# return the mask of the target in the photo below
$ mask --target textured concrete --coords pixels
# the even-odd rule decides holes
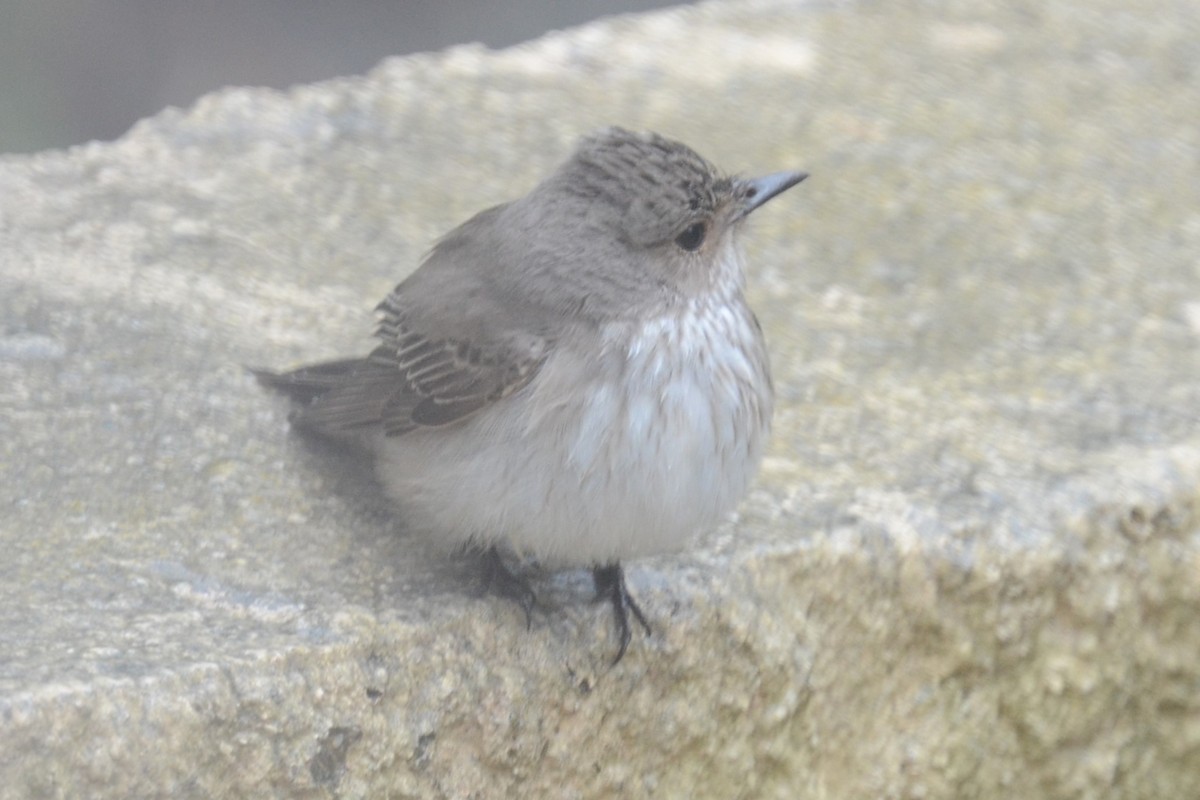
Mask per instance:
[[[0,796],[952,798],[1200,797],[1200,353],[1200,6],[1182,2],[946,3],[729,4],[602,22],[501,54],[470,48],[385,63],[368,76],[277,93],[236,88],[143,122],[119,142],[0,161]],[[538,588],[558,608],[526,628],[512,603],[475,595],[470,563],[435,556],[393,517],[361,468],[288,435],[284,403],[261,392],[239,365],[279,365],[367,348],[372,307],[441,232],[473,211],[523,191],[565,154],[577,133],[611,122],[677,135],[732,171],[808,168],[815,177],[758,218],[750,243],[754,299],[768,332],[781,400],[770,458],[737,520],[682,556],[630,563],[630,582],[658,628],[614,669],[608,611],[589,605],[586,573],[547,576]]]

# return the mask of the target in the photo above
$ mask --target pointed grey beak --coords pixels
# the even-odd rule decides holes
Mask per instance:
[[[809,174],[802,172],[780,172],[753,179],[739,179],[739,188],[744,204],[739,218],[743,218],[771,199],[806,179]]]

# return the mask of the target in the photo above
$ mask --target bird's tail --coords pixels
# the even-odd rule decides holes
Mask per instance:
[[[303,405],[308,405],[321,396],[343,384],[365,365],[366,359],[360,358],[350,358],[308,365],[289,371],[278,371],[262,368],[251,367],[247,368],[263,386],[286,395],[292,400]]]
[[[283,393],[299,405],[290,418],[294,426],[314,433],[341,438],[349,434],[361,433],[364,427],[380,424],[384,407],[399,381],[399,373],[368,358],[352,358],[314,364],[283,372],[259,368],[248,368],[264,387]]]

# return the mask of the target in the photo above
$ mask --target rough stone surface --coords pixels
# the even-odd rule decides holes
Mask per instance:
[[[370,75],[278,92],[233,88],[138,124],[123,140],[0,162],[0,796],[952,798],[1200,797],[1200,102],[1200,5],[1168,0],[963,3],[728,3],[605,21],[498,54],[471,47],[384,63]],[[588,129],[612,122],[680,137],[731,171],[807,168],[815,177],[761,215],[749,241],[753,298],[768,331],[781,401],[770,459],[738,519],[685,554],[629,564],[630,582],[657,626],[614,670],[608,611],[589,605],[585,572],[548,576],[538,586],[554,607],[528,630],[513,604],[474,594],[470,563],[433,554],[387,510],[365,470],[288,435],[284,403],[261,392],[240,365],[277,365],[366,349],[373,306],[439,234],[474,211],[527,190]]]

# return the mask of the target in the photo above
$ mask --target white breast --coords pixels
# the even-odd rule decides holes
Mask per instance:
[[[736,505],[757,469],[770,425],[772,394],[765,350],[756,321],[738,294],[732,302],[708,298],[637,325],[613,322],[603,331],[604,345],[584,353],[570,345],[558,350],[529,387],[475,417],[460,429],[414,433],[388,441],[380,466],[381,478],[398,500],[450,540],[501,541],[548,562],[587,565],[678,549],[692,536],[720,522]]]

